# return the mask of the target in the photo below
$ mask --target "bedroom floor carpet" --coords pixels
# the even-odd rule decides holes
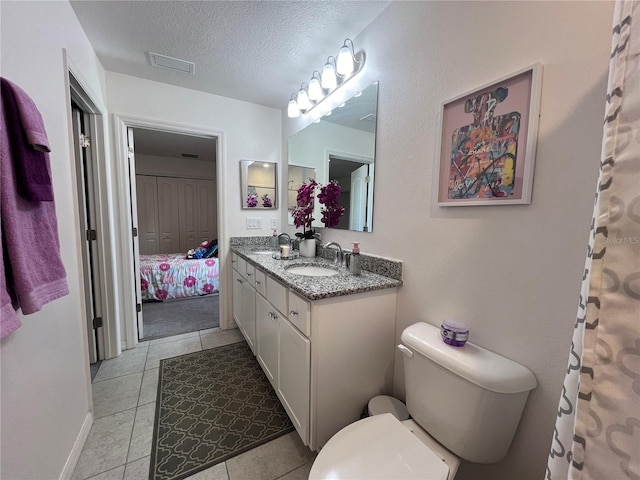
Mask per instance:
[[[141,341],[151,340],[218,327],[219,323],[219,294],[211,294],[206,296],[183,299],[179,299],[162,302],[144,302],[142,309],[144,326],[143,330],[144,336]]]
[[[245,342],[241,342],[161,361],[149,477],[152,480],[173,480],[182,479],[293,431],[293,426],[269,382]]]

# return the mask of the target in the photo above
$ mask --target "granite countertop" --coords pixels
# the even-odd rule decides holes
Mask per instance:
[[[271,254],[255,253],[257,251],[266,251],[265,247],[245,246],[232,246],[230,250],[280,281],[297,293],[309,300],[316,300],[402,286],[402,281],[363,270],[361,275],[353,275],[344,267],[340,268],[337,275],[327,276],[307,276],[289,273],[285,267],[293,265],[317,265],[331,268],[336,266],[330,261],[320,257],[307,258],[303,257],[290,260],[273,259]]]

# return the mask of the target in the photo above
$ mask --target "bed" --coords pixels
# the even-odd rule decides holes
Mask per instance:
[[[172,299],[191,297],[215,293],[219,292],[219,258],[193,259],[186,259],[184,253],[166,254],[140,255],[141,294],[143,300],[158,300],[162,301]]]

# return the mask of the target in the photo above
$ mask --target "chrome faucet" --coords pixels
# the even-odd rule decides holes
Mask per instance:
[[[335,258],[334,263],[340,267],[342,267],[343,263],[343,257],[344,259],[343,251],[340,245],[336,242],[331,241],[331,242],[326,243],[322,248],[327,249],[332,246],[338,247],[337,248],[336,254]]]
[[[282,237],[286,237],[287,241],[286,245],[289,245],[291,242],[291,238],[289,234],[282,232],[284,233],[279,234],[278,237],[278,245],[281,245],[282,243],[281,241]]]

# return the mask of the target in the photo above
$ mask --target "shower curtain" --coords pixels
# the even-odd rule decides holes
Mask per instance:
[[[586,262],[568,368],[561,395],[546,473],[546,480],[613,480],[640,479],[640,1],[619,1],[615,5],[613,34],[600,171]]]

